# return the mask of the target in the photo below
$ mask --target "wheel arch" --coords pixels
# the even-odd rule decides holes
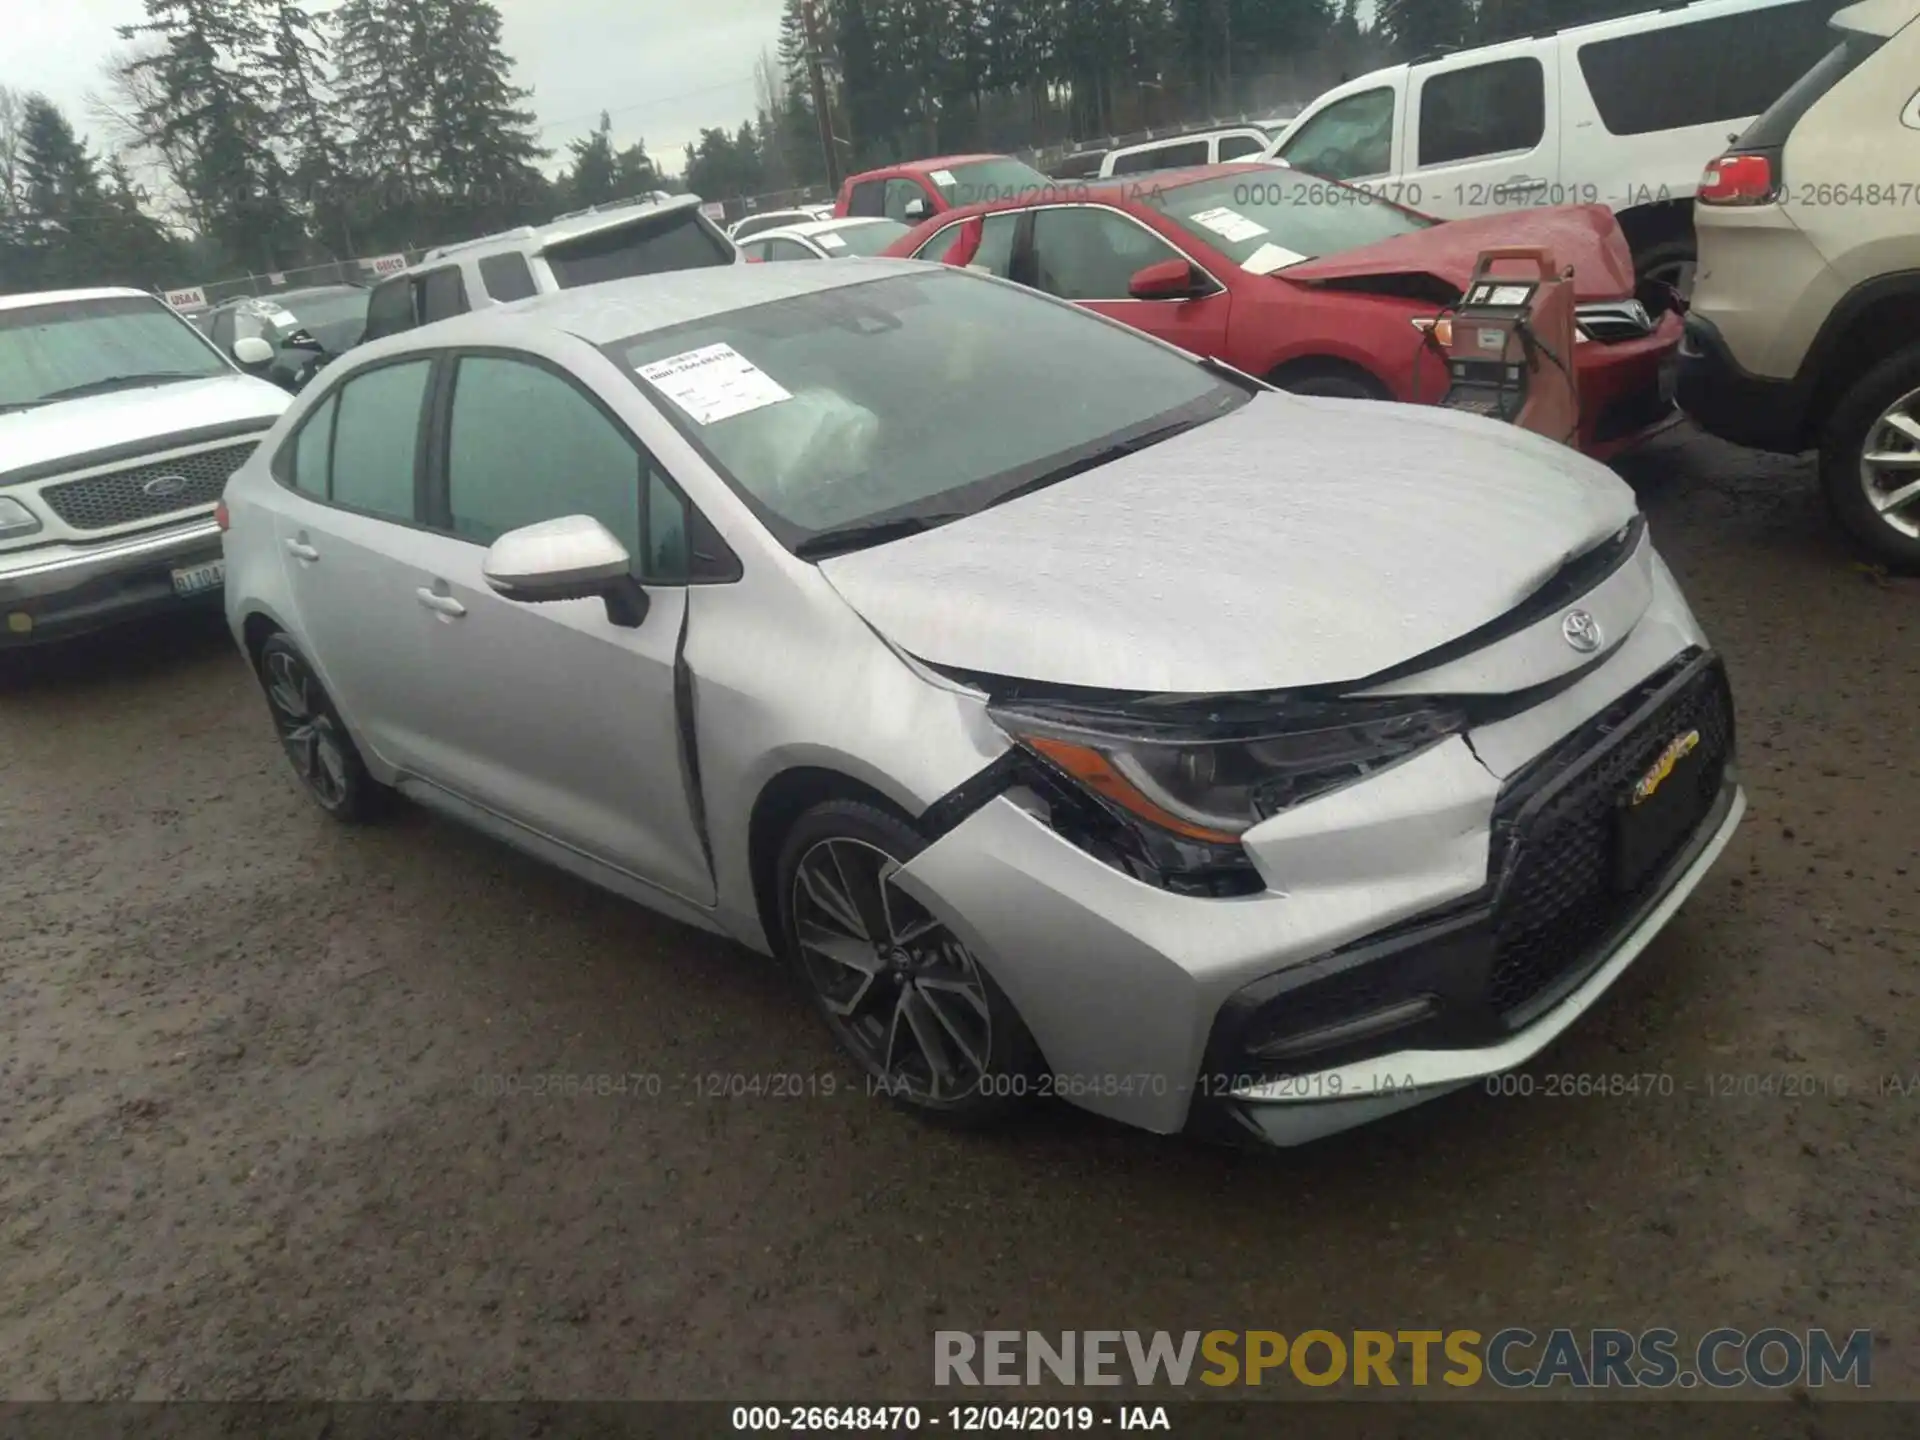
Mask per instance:
[[[1920,343],[1920,269],[1882,275],[1853,289],[1836,305],[1817,336],[1803,368],[1811,380],[1804,426],[1809,443],[1816,442],[1845,395],[1871,370],[1907,346]]]
[[[1365,364],[1349,357],[1323,352],[1292,357],[1274,366],[1261,378],[1280,389],[1290,389],[1289,383],[1317,376],[1334,376],[1352,380],[1374,391],[1383,399],[1394,399],[1394,388],[1375,371]]]
[[[1682,240],[1698,244],[1693,213],[1694,198],[1690,194],[1684,199],[1661,200],[1629,207],[1616,212],[1616,218],[1636,260],[1647,250],[1654,246]]]

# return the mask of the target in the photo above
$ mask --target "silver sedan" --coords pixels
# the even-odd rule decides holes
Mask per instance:
[[[1295,1143],[1411,1105],[1525,1062],[1594,1005],[1700,881],[1742,815],[1728,682],[1618,478],[1565,447],[1446,410],[1292,397],[1098,316],[982,275],[908,262],[839,260],[648,276],[474,313],[354,350],[306,390],[225,493],[227,608],[294,771],[320,806],[345,821],[374,816],[396,791],[686,923],[723,933],[786,962],[872,1090],[926,1115],[981,1122],[1046,1093],[1139,1126]]]

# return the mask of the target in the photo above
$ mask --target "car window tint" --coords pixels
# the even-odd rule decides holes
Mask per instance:
[[[649,466],[646,478],[646,529],[643,553],[642,578],[663,583],[680,583],[686,581],[691,569],[686,502]]]
[[[1127,299],[1132,276],[1143,267],[1179,256],[1172,246],[1130,219],[1112,210],[1096,207],[1044,208],[1035,214],[1033,242],[1038,286],[1049,293],[1068,300]]]
[[[1293,167],[1327,179],[1348,180],[1384,174],[1391,168],[1395,97],[1393,89],[1384,87],[1344,98],[1307,120],[1279,153]]]
[[[848,209],[850,215],[879,217],[886,215],[886,182],[875,180],[862,182],[854,186],[850,196]]]
[[[1533,150],[1545,136],[1545,72],[1540,60],[1529,56],[1432,75],[1421,87],[1419,107],[1419,165],[1430,166],[1484,156]]]
[[[632,554],[640,553],[640,455],[631,441],[571,382],[540,366],[513,359],[469,355],[460,361],[455,381],[448,449],[448,506],[455,534],[483,545],[525,525],[579,513],[600,520]]]
[[[411,521],[415,516],[414,487],[419,429],[431,364],[425,359],[378,367],[348,380],[339,392],[330,493],[334,502],[379,515]]]
[[[1219,141],[1218,158],[1223,162],[1258,154],[1265,150],[1267,142],[1251,136],[1235,135],[1224,137]]]
[[[923,207],[917,219],[924,220],[930,216],[932,208],[925,191],[917,180],[905,179],[893,179],[886,182],[883,211],[887,217],[903,223],[917,223],[907,213],[908,205],[918,200]]]
[[[369,298],[365,335],[369,341],[409,330],[415,325],[412,281],[406,278],[400,278],[377,285]]]
[[[419,277],[420,295],[420,313],[424,324],[466,313],[469,308],[460,269],[456,266],[448,266]]]
[[[1592,42],[1579,48],[1578,60],[1603,124],[1614,135],[1638,135],[1664,130],[1740,120],[1763,113],[1834,47],[1835,37],[1827,22],[1845,0],[1799,0],[1793,3]]]
[[[481,280],[489,296],[496,301],[507,303],[531,297],[538,292],[527,260],[518,252],[506,252],[482,257],[478,263]]]
[[[991,274],[1004,279],[1010,275],[1013,240],[1023,211],[1002,211],[984,217],[981,241],[968,268]],[[966,221],[941,229],[916,252],[913,258],[940,263],[959,239]]]
[[[328,480],[333,440],[333,423],[338,397],[337,391],[317,407],[303,424],[295,440],[291,476],[295,488],[318,497],[325,497],[328,492]]]

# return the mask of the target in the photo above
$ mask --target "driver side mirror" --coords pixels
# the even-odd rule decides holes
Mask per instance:
[[[1210,287],[1201,272],[1187,260],[1177,258],[1154,263],[1136,272],[1129,281],[1129,293],[1134,299],[1151,300],[1190,299],[1210,293]]]
[[[251,371],[260,369],[270,364],[274,356],[274,348],[269,342],[259,336],[248,336],[239,339],[234,343],[232,353],[235,360],[243,369]]]
[[[492,589],[506,599],[525,604],[599,597],[604,600],[609,622],[623,628],[638,628],[648,611],[648,596],[633,577],[630,553],[600,521],[585,515],[572,515],[515,529],[496,539],[483,559],[483,577]]]

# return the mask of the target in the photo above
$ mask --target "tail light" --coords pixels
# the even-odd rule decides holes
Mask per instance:
[[[1778,188],[1772,160],[1765,154],[1724,155],[1713,162],[1704,173],[1696,196],[1700,203],[1711,205],[1756,205],[1768,203],[1774,199]]]
[[[229,511],[223,499],[216,504],[214,512],[214,519],[219,530],[223,533],[228,531],[230,523]]]

